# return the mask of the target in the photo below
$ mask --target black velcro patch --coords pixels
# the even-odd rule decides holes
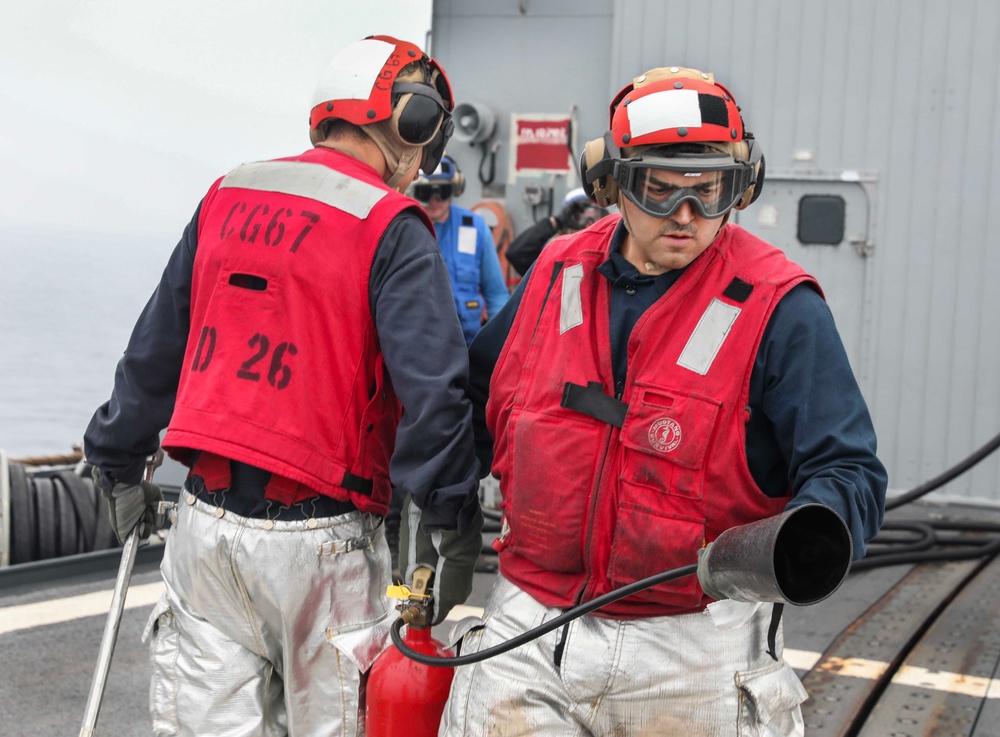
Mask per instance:
[[[471,215],[462,215],[462,226],[473,226],[473,219]]]
[[[628,405],[614,397],[604,394],[602,384],[598,382],[588,382],[587,387],[567,382],[564,386],[561,406],[594,418],[619,428],[623,426]]]
[[[753,286],[735,276],[723,293],[723,296],[743,304],[753,291]]]
[[[699,105],[701,113],[702,124],[710,124],[717,125],[728,128],[732,127],[729,122],[727,107],[725,103],[721,98],[711,95],[699,93]]]

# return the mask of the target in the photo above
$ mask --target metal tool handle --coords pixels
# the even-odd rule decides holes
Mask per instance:
[[[90,737],[94,736],[112,659],[118,636],[127,591],[140,543],[140,534],[142,525],[141,518],[124,542],[118,574],[109,612],[106,622],[99,651],[97,664],[90,688],[83,721],[78,737]],[[151,481],[155,470],[163,461],[163,451],[158,449],[152,457],[147,460],[145,480]]]

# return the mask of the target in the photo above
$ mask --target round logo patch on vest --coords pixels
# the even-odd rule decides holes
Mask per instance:
[[[681,441],[682,432],[679,423],[673,419],[669,418],[660,418],[653,422],[650,427],[648,433],[648,438],[651,445],[654,449],[663,452],[669,452],[674,450],[678,446]]]

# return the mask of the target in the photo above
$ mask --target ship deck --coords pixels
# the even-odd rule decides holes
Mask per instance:
[[[803,708],[809,737],[940,735],[974,737],[999,737],[1000,721],[1000,560],[988,548],[986,554],[955,561],[905,562],[850,574],[837,593],[814,607],[785,607],[786,658],[797,671],[811,696]],[[0,681],[0,732],[6,735],[49,737],[79,733],[117,572],[120,550],[110,550],[0,569],[0,648],[3,652],[4,676]],[[96,733],[112,735],[148,734],[148,659],[140,638],[147,616],[162,588],[158,567],[163,545],[151,544],[140,551],[126,602]],[[890,512],[886,519],[906,527],[912,523],[954,527],[1000,524],[1000,510],[975,506],[923,504],[917,501]],[[482,607],[495,575],[495,559],[484,555],[467,608]],[[968,549],[983,536],[971,533]],[[464,608],[454,616],[466,616],[471,611]]]

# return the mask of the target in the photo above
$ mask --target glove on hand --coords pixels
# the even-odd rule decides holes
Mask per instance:
[[[158,503],[164,499],[162,492],[158,486],[145,480],[135,484],[117,482],[109,490],[105,485],[98,468],[94,467],[92,474],[96,485],[108,499],[109,518],[119,542],[124,543],[135,526],[141,523],[140,539],[146,539],[152,531]]]
[[[719,600],[728,598],[728,596],[717,589],[713,583],[711,574],[709,570],[709,559],[714,542],[698,550],[697,578],[705,594],[714,599]]]
[[[426,566],[435,572],[432,584],[433,603],[432,624],[438,624],[443,621],[454,606],[464,603],[471,592],[476,563],[482,551],[483,541],[482,534],[483,518],[481,510],[477,507],[474,518],[463,533],[453,530],[441,530],[428,534],[419,526],[419,511],[408,496],[402,511],[400,532],[399,566],[408,582],[412,581],[413,574],[417,567]]]

